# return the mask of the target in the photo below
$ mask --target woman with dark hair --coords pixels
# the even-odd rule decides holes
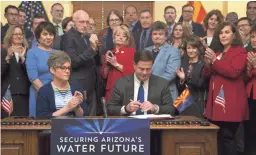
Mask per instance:
[[[25,63],[28,44],[25,38],[24,34],[24,30],[19,26],[10,26],[7,31],[4,40],[4,44],[1,50],[1,84],[2,82],[1,89],[1,97],[3,97],[9,85],[11,93],[13,105],[13,111],[11,116],[28,116],[29,104],[28,105],[29,93],[29,85],[30,85],[27,74],[26,69]],[[8,116],[7,112],[2,112],[2,118]]]
[[[47,61],[50,55],[54,50],[52,49],[52,45],[55,35],[55,28],[52,23],[48,22],[41,22],[38,26],[35,31],[35,36],[38,42],[38,47],[33,48],[29,50],[27,54],[26,65],[29,79],[32,84],[30,88],[29,105],[29,115],[34,116],[36,116],[36,98],[38,90],[45,84],[50,82],[52,79],[52,75],[49,70],[49,68],[47,64]]]
[[[182,48],[184,41],[189,34],[188,30],[185,26],[184,27],[182,23],[176,23],[173,28],[173,30],[171,34],[171,38],[169,38],[167,39],[169,44],[179,49],[180,49],[181,53],[181,56],[185,55],[184,54],[184,52]]]
[[[178,87],[181,93],[182,92],[183,92],[187,87],[189,91],[193,100],[191,105],[189,106],[184,110],[179,113],[181,115],[190,115],[201,118],[205,117],[203,115],[205,107],[205,95],[207,87],[206,81],[204,77],[202,76],[202,72],[204,65],[204,63],[202,57],[202,53],[204,53],[204,48],[202,43],[201,42],[199,37],[194,35],[190,35],[192,36],[187,37],[184,43],[183,47],[186,54],[185,54],[184,58],[181,63],[181,67],[176,70],[177,75],[179,79],[178,83]]]
[[[79,86],[80,85],[70,84],[69,79],[71,72],[71,60],[69,56],[65,52],[61,51],[56,51],[51,54],[47,62],[50,69],[50,71],[53,75],[53,80],[47,84],[46,84],[39,89],[37,100],[36,113],[37,116],[49,116],[47,117],[56,116],[76,116],[81,117],[88,114],[83,92]]]
[[[214,49],[207,48],[205,52],[205,67],[203,72],[204,76],[210,79],[209,91],[208,96],[206,107],[205,116],[213,123],[220,127],[218,134],[218,155],[234,155],[237,153],[236,142],[236,133],[240,123],[248,119],[248,109],[246,93],[246,88],[244,82],[244,74],[246,67],[246,51],[243,47],[239,34],[236,28],[233,24],[224,22],[219,27],[214,34],[219,37],[217,39],[221,45],[219,49]]]
[[[62,28],[64,33],[68,32],[70,29],[70,28],[74,26],[74,22],[72,21],[72,17],[67,17],[63,19],[62,24]]]
[[[252,155],[256,154],[256,133],[255,135],[256,127],[256,79],[256,25],[253,25],[251,29],[250,36],[250,48],[248,48],[248,52],[247,61],[248,59],[247,66],[247,77],[249,81],[248,80],[247,87],[247,93],[249,110],[249,114],[250,118],[249,121],[245,121],[244,126],[244,138],[245,142],[244,147],[245,145],[245,151],[244,151],[246,155]]]
[[[213,10],[208,13],[207,14],[203,21],[206,31],[203,33],[205,33],[204,35],[205,37],[203,38],[206,44],[211,48],[211,46],[215,46],[214,43],[216,38],[214,38],[214,34],[219,25],[220,24],[224,22],[224,17],[221,12],[220,10]]]
[[[113,36],[113,32],[116,27],[122,25],[123,23],[123,18],[119,11],[112,9],[109,13],[107,17],[107,25],[110,27],[101,30],[98,35],[99,41],[101,45],[99,50],[100,54],[104,55],[108,50],[110,50],[114,49]],[[128,47],[133,47],[134,49],[135,45],[134,38],[132,36],[129,39]]]

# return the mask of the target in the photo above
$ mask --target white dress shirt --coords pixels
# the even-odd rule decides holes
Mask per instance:
[[[141,81],[139,80],[138,79],[134,73],[134,96],[133,100],[136,101],[137,101],[138,93]],[[146,82],[145,80],[143,86],[144,90],[144,102],[147,101],[148,101],[148,91],[149,83],[149,79],[146,80]],[[124,105],[121,109],[121,114],[123,115],[128,114],[125,111],[125,107]],[[154,105],[157,107],[157,111],[155,113],[156,115],[159,111],[159,107],[158,105]],[[134,113],[131,113],[131,115],[136,115],[136,112],[132,112]]]

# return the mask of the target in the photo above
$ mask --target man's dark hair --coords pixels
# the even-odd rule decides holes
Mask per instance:
[[[170,9],[174,9],[176,14],[176,8],[173,6],[166,6],[164,10],[164,12],[165,14],[167,10]]]
[[[154,62],[154,58],[152,52],[144,49],[140,50],[138,50],[134,55],[134,63],[136,64],[140,61],[150,61]]]
[[[8,5],[5,9],[5,15],[8,11],[8,9],[16,9],[19,13],[19,10],[16,6],[12,5]]]
[[[63,4],[58,3],[54,3],[51,7],[51,11],[52,10],[54,6],[59,5],[64,9],[65,8],[61,5]]]
[[[251,3],[256,3],[256,1],[248,1],[247,3],[247,7],[248,9],[248,5]]]
[[[160,21],[155,21],[157,22],[154,22],[151,28],[152,30],[152,32],[156,30],[156,31],[160,30],[164,30],[166,36],[168,36],[168,30],[167,26],[164,22]]]
[[[141,11],[140,14],[141,15],[143,13],[148,12],[153,18],[152,11],[149,9],[145,9]]]
[[[138,11],[136,7],[137,6],[131,5],[130,5],[126,7],[125,10],[125,15],[126,13],[126,12],[129,7],[133,7],[136,11],[136,15]]]
[[[190,4],[187,4],[182,6],[182,12],[184,8],[188,7],[192,7],[194,12],[194,6]]]
[[[19,8],[19,12],[23,12],[26,13],[25,8],[21,7]]]
[[[38,41],[40,37],[41,32],[44,30],[48,32],[49,34],[53,34],[55,37],[56,33],[56,30],[54,26],[51,22],[41,22],[37,27],[35,30],[35,36],[37,40]]]
[[[250,26],[251,24],[252,26],[252,21],[247,17],[242,17],[239,19],[238,20],[235,24],[236,24],[236,27],[240,21],[247,20]]]
[[[31,22],[32,22],[32,26],[33,25],[34,19],[39,19],[44,18],[46,22],[47,20],[47,19],[44,15],[40,14],[36,14],[33,18]]]

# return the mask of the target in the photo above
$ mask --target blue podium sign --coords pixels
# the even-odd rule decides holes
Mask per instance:
[[[51,145],[51,155],[84,155],[86,154],[93,155],[150,155],[150,121],[145,119],[96,119],[74,118],[68,119],[53,119],[52,122]]]

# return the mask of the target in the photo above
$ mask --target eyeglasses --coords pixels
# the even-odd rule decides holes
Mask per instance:
[[[14,17],[18,17],[19,15],[19,14],[7,13],[7,15]]]
[[[119,22],[121,20],[119,19],[111,19],[108,21],[114,23],[115,22]]]
[[[127,15],[133,15],[137,13],[138,12],[126,12]]]
[[[251,26],[248,24],[240,24],[242,25],[237,25],[237,27],[238,29],[242,27]]]
[[[68,71],[66,70],[71,71],[72,71],[72,68],[70,67],[62,66],[60,66],[56,68],[59,68],[63,71]]]
[[[96,27],[96,24],[94,23],[89,23],[88,25],[91,27]]]
[[[24,36],[24,33],[14,33],[11,35],[16,36]]]
[[[183,10],[183,13],[193,13],[193,11],[185,10]]]

